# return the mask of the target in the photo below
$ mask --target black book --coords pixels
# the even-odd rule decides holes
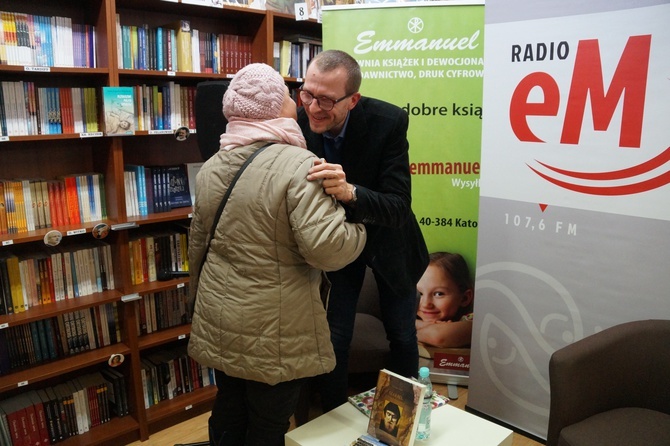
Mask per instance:
[[[169,203],[171,208],[192,206],[187,173],[186,170],[185,165],[175,165],[167,167],[169,182]]]
[[[5,329],[0,329],[0,376],[9,373],[11,369],[11,366],[8,340],[7,338],[7,334],[9,330]]]
[[[123,404],[122,406],[121,381],[122,377],[120,373],[115,373],[115,371],[110,368],[104,368],[99,371],[105,381],[107,386],[107,391],[106,395],[109,409],[117,416],[120,417],[124,415]]]
[[[70,435],[68,426],[67,415],[64,405],[63,400],[57,396],[53,386],[45,389],[51,402],[56,426],[56,430],[59,440],[63,440],[69,438]]]
[[[38,389],[37,393],[41,400],[43,405],[46,418],[47,426],[51,445],[62,439],[59,429],[57,425],[59,415],[56,408],[54,408],[55,401],[50,397],[45,389]]]

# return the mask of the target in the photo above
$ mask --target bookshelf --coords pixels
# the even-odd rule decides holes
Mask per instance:
[[[147,166],[170,166],[201,161],[193,119],[189,120],[188,107],[180,107],[181,119],[172,117],[158,129],[151,117],[130,136],[107,136],[104,132],[103,87],[161,87],[170,95],[179,90],[188,101],[188,90],[194,91],[200,81],[231,78],[237,67],[220,59],[218,63],[209,61],[190,71],[157,64],[158,48],[155,44],[155,31],[179,20],[188,20],[191,29],[211,36],[230,35],[246,41],[247,62],[273,63],[274,43],[294,34],[320,39],[321,25],[314,20],[296,21],[292,15],[231,5],[212,7],[161,0],[62,0],[56,3],[33,0],[3,0],[0,10],[20,15],[69,18],[73,24],[88,26],[82,32],[83,56],[74,63],[62,61],[47,67],[36,59],[49,60],[46,51],[35,56],[35,63],[19,57],[0,61],[0,82],[6,85],[30,84],[41,104],[40,92],[50,88],[59,92],[86,88],[96,91],[95,111],[98,119],[87,122],[87,114],[75,118],[76,130],[48,131],[48,117],[36,112],[31,128],[17,127],[0,135],[0,179],[36,179],[51,181],[76,173],[99,173],[102,179],[100,189],[106,213],[103,219],[30,229],[12,233],[0,233],[0,256],[48,249],[43,240],[50,231],[57,230],[63,235],[58,248],[68,249],[98,243],[92,236],[97,224],[106,223],[111,230],[101,242],[109,246],[114,286],[75,297],[34,304],[26,311],[0,315],[0,334],[45,326],[46,321],[66,321],[75,314],[81,315],[82,324],[100,327],[99,309],[114,306],[117,312],[118,342],[97,340],[97,347],[49,358],[45,349],[41,360],[0,368],[0,402],[32,391],[51,387],[103,369],[112,355],[123,354],[126,360],[116,369],[125,376],[129,413],[58,442],[64,445],[104,445],[147,440],[151,434],[171,423],[192,417],[209,409],[215,394],[215,386],[198,388],[145,408],[142,377],[142,360],[160,349],[184,347],[190,332],[189,323],[181,324],[146,334],[139,331],[139,302],[149,296],[175,292],[188,287],[188,278],[133,284],[133,271],[130,264],[130,242],[139,231],[157,232],[176,225],[188,226],[190,207],[130,216],[126,206],[125,166],[132,164]],[[128,63],[118,43],[126,27],[144,28],[152,37],[141,40],[145,53],[142,64]],[[191,137],[177,142],[172,132],[176,124],[190,127]],[[34,37],[35,28],[27,27],[23,32],[33,36],[33,55],[38,51]],[[300,77],[287,77],[288,84],[296,88],[301,82]],[[65,98],[91,100],[78,92]],[[2,15],[3,28],[16,17]],[[12,99],[2,95],[3,109]],[[5,47],[0,56],[6,58],[7,41],[0,41]],[[153,43],[155,50],[145,49]]]

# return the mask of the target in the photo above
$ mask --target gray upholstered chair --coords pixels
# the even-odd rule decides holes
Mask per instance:
[[[670,320],[644,320],[624,323],[604,330],[560,349],[552,354],[549,364],[550,392],[551,399],[547,441],[547,446],[636,446],[670,446]]]

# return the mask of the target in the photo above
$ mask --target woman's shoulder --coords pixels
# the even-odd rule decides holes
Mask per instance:
[[[309,160],[315,159],[316,157],[312,152],[304,148],[288,144],[278,143],[274,145],[274,149],[271,151],[274,155],[275,160],[282,163],[298,166]]]

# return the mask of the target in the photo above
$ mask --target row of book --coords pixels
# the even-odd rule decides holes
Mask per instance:
[[[140,299],[134,302],[134,308],[136,316],[136,326],[138,335],[145,335],[157,331],[190,323],[190,315],[186,307],[189,291],[188,285],[180,288],[145,295]]]
[[[275,68],[282,76],[287,77],[303,78],[306,74],[308,64],[311,59],[323,50],[321,41],[303,36],[296,35],[294,36],[288,36],[283,40],[274,43],[274,60]]]
[[[38,178],[26,179],[0,180],[0,234],[10,234],[23,233],[40,229],[85,223],[107,219],[105,187],[103,175],[98,173],[83,173],[66,175],[54,180],[47,180]]]
[[[114,271],[110,244],[96,240],[85,244],[51,247],[17,247],[11,251],[7,250],[0,253],[0,315],[22,313],[33,307],[94,294],[115,288]]]
[[[24,324],[11,326],[0,330],[0,376],[23,368],[33,366],[86,351],[92,350],[120,342],[121,336],[118,315],[117,303],[110,303],[83,310],[79,310],[61,315]]]
[[[0,64],[27,66],[60,67],[80,67],[91,68],[96,67],[96,42],[95,27],[91,25],[73,23],[72,19],[67,17],[34,15],[20,12],[0,11],[0,44]]]
[[[178,165],[162,166],[125,165],[124,175],[126,211],[128,216],[145,216],[152,213],[166,212],[175,208],[192,206],[191,185],[189,181],[194,182],[194,173],[189,178],[189,172],[192,172],[194,168],[198,168],[203,163],[188,163]]]
[[[195,108],[196,86],[184,86],[171,81],[161,85],[149,85],[145,84],[132,86],[135,104],[136,130],[173,130],[183,126],[195,130]]]
[[[248,7],[253,9],[274,11],[291,15],[298,14],[301,19],[308,18],[316,19],[320,17],[320,11],[323,5],[366,3],[365,1],[359,0],[319,0],[307,2],[306,3],[302,0],[162,0],[175,3],[178,1],[184,4],[197,5],[207,7],[220,8],[226,5],[231,5],[239,7]],[[295,6],[301,3],[300,7],[305,11],[296,11]],[[368,1],[369,4],[381,1]],[[296,20],[300,19],[296,16]]]
[[[161,275],[171,272],[189,272],[188,255],[188,236],[186,227],[175,224],[173,228],[166,228],[160,231],[148,233],[142,232],[136,232],[131,235],[129,242],[131,277],[133,285],[151,282],[162,279]]]
[[[76,435],[81,435],[100,425],[107,423],[115,416],[128,415],[127,408],[123,411],[120,402],[125,401],[127,406],[126,380],[123,374],[110,368],[103,368],[100,372],[90,373],[51,387],[28,391],[16,396],[0,401],[0,444],[9,446],[40,445],[55,444]]]
[[[2,81],[0,91],[0,136],[44,135],[82,133],[99,131],[96,88],[91,87],[40,87],[36,88],[34,82],[26,81]]]
[[[187,354],[185,346],[181,346],[174,350],[161,350],[147,355],[141,359],[141,373],[142,385],[145,407],[147,409],[163,401],[172,399],[182,394],[192,392],[200,388],[215,384],[214,370],[198,363]]]
[[[252,36],[207,32],[192,28],[189,20],[181,20],[157,27],[150,27],[147,23],[139,26],[121,24],[121,18],[118,13],[116,17],[117,36],[118,68],[125,69],[194,72],[199,73],[234,73],[251,62],[252,46]]]

